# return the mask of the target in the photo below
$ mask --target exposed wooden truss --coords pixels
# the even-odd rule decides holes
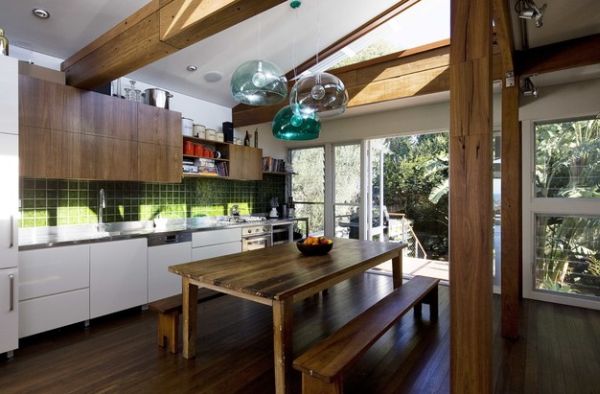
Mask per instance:
[[[445,91],[449,91],[449,69],[450,49],[449,40],[443,40],[434,43],[336,69],[328,71],[343,80],[351,98],[347,107],[353,107]],[[233,123],[237,126],[244,126],[271,121],[278,110],[287,104],[285,102],[279,105],[263,107],[255,107],[243,105],[236,106],[233,110]],[[499,55],[494,55],[494,80],[502,79],[501,59]]]
[[[67,73],[67,83],[80,88],[92,88],[102,85],[151,63],[214,34],[226,29],[285,1],[286,0],[152,0],[151,2],[63,62],[61,69]]]

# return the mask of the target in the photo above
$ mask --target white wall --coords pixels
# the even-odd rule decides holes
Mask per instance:
[[[182,113],[184,117],[193,119],[195,123],[203,124],[208,127],[220,130],[224,121],[231,121],[232,117],[231,109],[229,108],[175,92],[171,92],[174,96],[171,100],[169,108]],[[38,65],[56,70],[60,70],[61,59],[43,54],[19,47],[11,46],[11,56],[25,61],[31,61]],[[138,81],[136,88],[143,90],[149,87],[156,87]],[[123,78],[122,86],[123,88],[129,85],[128,78]]]

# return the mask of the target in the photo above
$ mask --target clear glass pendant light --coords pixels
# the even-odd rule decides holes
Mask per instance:
[[[241,103],[256,106],[263,106],[276,104],[284,101],[287,96],[287,80],[280,68],[272,63],[262,60],[253,60],[244,63],[237,68],[232,77],[230,85],[232,94],[235,100]]]
[[[273,134],[276,138],[284,140],[310,140],[318,138],[319,136],[321,125],[319,118],[315,113],[306,115],[302,115],[297,109],[293,110],[290,106],[287,106],[278,111],[274,118],[272,125]]]
[[[345,111],[348,101],[348,94],[342,81],[337,77],[329,73],[323,72],[318,73],[311,73],[298,79],[290,94],[290,106],[297,108],[299,112],[305,115],[314,113],[318,113],[319,117],[329,117],[341,114]]]

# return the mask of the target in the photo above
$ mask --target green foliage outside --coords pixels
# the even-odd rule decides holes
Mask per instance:
[[[596,119],[581,120],[536,124],[535,131],[535,178],[536,196],[542,198],[600,199],[600,121]],[[600,216],[583,217],[579,216],[566,216],[538,215],[536,222],[536,270],[535,274],[536,288],[576,294],[600,296]]]
[[[384,159],[384,200],[389,213],[404,213],[408,219],[413,221],[413,229],[427,252],[429,258],[446,260],[448,253],[448,198],[447,191],[448,169],[448,133],[437,133],[403,137],[388,138],[385,142],[387,150]]]

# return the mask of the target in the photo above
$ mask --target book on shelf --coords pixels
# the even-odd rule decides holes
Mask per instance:
[[[266,157],[263,157],[263,172],[269,172],[282,173],[287,172],[288,165],[285,160],[281,159],[276,159],[267,155]]]

